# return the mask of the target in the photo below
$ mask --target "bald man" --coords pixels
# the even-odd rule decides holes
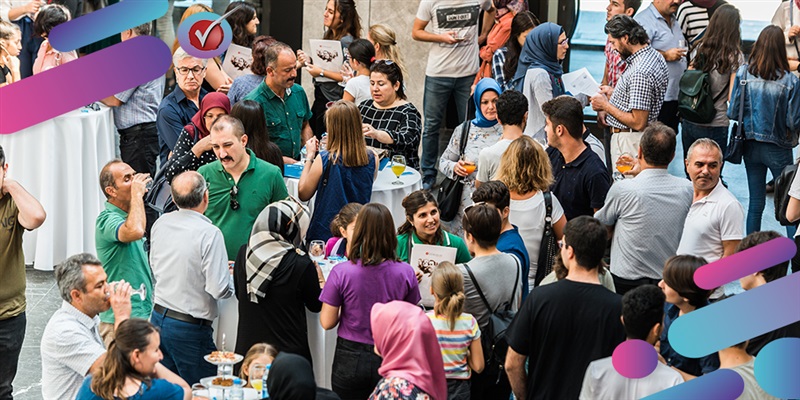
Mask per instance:
[[[160,348],[164,356],[162,364],[191,384],[198,382],[202,377],[214,375],[217,368],[206,362],[202,356],[216,350],[213,340],[211,324],[218,314],[217,300],[230,297],[233,293],[226,250],[222,232],[204,215],[209,203],[208,190],[205,179],[196,171],[187,171],[175,177],[171,185],[173,200],[180,210],[162,216],[153,226],[150,259],[154,276],[157,283],[154,309],[150,321],[161,330]]]

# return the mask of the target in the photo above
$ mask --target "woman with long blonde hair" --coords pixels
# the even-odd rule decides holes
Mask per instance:
[[[551,219],[556,238],[561,238],[566,220],[563,209],[558,200],[548,189],[552,185],[553,178],[550,161],[542,146],[529,136],[524,135],[511,143],[502,158],[499,169],[497,178],[508,186],[511,199],[509,221],[518,228],[524,242],[530,258],[529,281],[529,289],[534,287],[543,232],[545,227],[546,205],[544,195],[547,191],[552,203]]]
[[[400,67],[404,75],[407,75],[406,71],[396,38],[394,30],[386,25],[381,24],[377,24],[369,27],[367,38],[374,46],[376,55],[375,56],[376,60],[391,60]]]
[[[330,223],[342,207],[351,202],[363,204],[369,203],[371,197],[373,181],[377,175],[378,168],[377,157],[372,151],[368,151],[362,132],[362,121],[357,107],[351,102],[338,100],[326,112],[326,123],[328,130],[327,148],[318,152],[319,140],[314,136],[306,142],[308,154],[298,185],[298,197],[305,202],[316,194],[315,205],[307,237],[307,241],[316,240],[327,241],[331,236]]]

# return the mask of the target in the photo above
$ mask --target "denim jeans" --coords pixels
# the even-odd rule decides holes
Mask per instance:
[[[432,183],[437,175],[439,133],[451,93],[455,98],[459,121],[464,121],[466,109],[470,96],[470,89],[476,75],[471,75],[466,77],[456,78],[425,76],[423,105],[425,117],[422,144],[422,154],[421,167],[425,181]]]
[[[120,137],[120,151],[121,159],[138,173],[149,173],[152,178],[156,173],[156,160],[159,154],[159,143],[157,126],[155,122],[150,123],[144,123],[119,131]]]
[[[721,148],[723,157],[727,149],[729,127],[713,127],[701,126],[685,120],[681,121],[681,132],[683,151],[684,161],[687,157],[689,148],[697,139],[706,138],[714,140]]]
[[[162,364],[173,372],[179,375],[190,385],[199,382],[200,378],[216,375],[217,370],[215,366],[205,361],[203,356],[215,351],[216,347],[212,338],[213,330],[211,326],[196,325],[166,317],[154,311],[150,319],[151,323],[160,329],[161,337],[160,348],[163,354]]]
[[[746,230],[747,234],[761,230],[762,215],[765,205],[765,189],[767,168],[771,171],[773,177],[779,176],[784,167],[793,163],[792,150],[771,143],[748,140],[744,142],[743,155],[747,177],[749,193],[749,202],[746,223]],[[787,232],[792,238],[794,231],[793,227],[787,227]]]
[[[19,357],[22,345],[24,340],[26,328],[26,316],[24,312],[22,314],[0,321],[0,400],[9,400],[13,399],[12,395],[13,389],[12,384],[17,371]]]
[[[363,400],[368,398],[381,378],[378,372],[382,359],[374,353],[372,345],[360,343],[338,337],[335,351],[331,381],[333,391],[343,400]]]

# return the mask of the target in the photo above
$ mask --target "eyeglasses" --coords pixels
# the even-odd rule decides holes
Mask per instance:
[[[484,205],[488,204],[486,202],[482,201],[481,202],[477,202],[465,207],[464,210],[464,212],[465,216],[467,212],[472,208],[476,206]]]
[[[238,186],[234,185],[230,190],[229,195],[230,193],[230,205],[231,209],[235,211],[239,209],[240,205],[237,199],[238,191]]]
[[[569,38],[565,38],[564,40],[558,42],[558,45],[561,46],[566,45],[568,44],[570,39]]]
[[[176,71],[181,75],[187,75],[190,71],[195,76],[199,74],[205,70],[207,68],[203,67],[196,66],[196,67],[189,69],[191,68],[184,67],[176,68]]]
[[[394,63],[392,60],[388,59],[380,59],[382,60],[378,60],[374,63],[382,63],[386,65],[393,65]]]

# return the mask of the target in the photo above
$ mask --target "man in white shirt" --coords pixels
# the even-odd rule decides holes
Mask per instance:
[[[479,155],[477,177],[475,184],[476,188],[485,182],[495,180],[499,169],[500,160],[512,141],[522,136],[526,125],[528,111],[528,103],[527,99],[521,92],[513,90],[508,90],[501,94],[498,99],[496,104],[498,122],[500,122],[503,128],[503,133],[501,139],[495,144],[480,151]]]
[[[154,310],[150,321],[161,330],[160,349],[164,355],[163,364],[191,384],[198,382],[201,378],[215,374],[215,366],[205,361],[202,357],[217,349],[213,341],[211,323],[217,316],[217,300],[229,297],[233,294],[232,282],[228,267],[228,258],[222,232],[203,214],[208,206],[208,190],[205,179],[196,171],[187,171],[175,177],[171,185],[172,197],[179,210],[162,216],[153,226],[150,262],[157,283]]]
[[[647,376],[639,379],[632,379],[624,377],[614,368],[611,357],[606,357],[590,363],[586,370],[579,399],[584,400],[596,400],[639,399],[680,384],[684,381],[681,374],[662,363],[657,363],[655,370]],[[652,345],[658,341],[663,327],[662,322],[664,314],[664,308],[665,296],[661,289],[653,285],[642,285],[625,294],[622,299],[622,314],[621,318],[628,340],[642,340]]]
[[[723,160],[722,152],[716,141],[706,138],[697,139],[689,148],[685,164],[694,188],[693,201],[686,218],[680,243],[677,250],[677,255],[691,255],[703,257],[709,264],[734,253],[736,247],[744,236],[744,211],[742,205],[730,191],[721,184],[720,177]],[[719,290],[710,296],[713,299],[721,297],[723,292]]]
[[[131,317],[131,286],[123,280],[112,286],[107,281],[107,276],[99,260],[91,254],[83,253],[69,258],[55,268],[55,275],[60,294],[64,301],[60,309],[55,312],[45,327],[41,342],[42,375],[46,381],[42,386],[42,399],[49,400],[74,399],[85,377],[90,373],[97,372],[105,359],[106,349],[99,332],[99,313],[112,308],[115,318],[115,328],[123,321]]]

